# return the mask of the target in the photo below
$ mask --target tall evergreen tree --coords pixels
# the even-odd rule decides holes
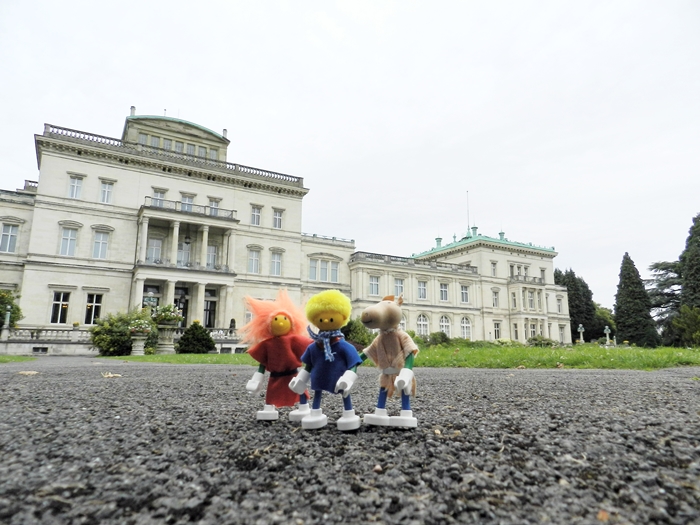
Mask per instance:
[[[579,324],[583,325],[586,331],[583,338],[590,338],[588,332],[594,325],[595,314],[596,310],[595,305],[592,299],[593,295],[589,287],[583,278],[577,276],[571,268],[563,272],[557,268],[554,273],[554,280],[556,284],[567,287],[567,291],[570,317],[571,321],[571,336],[573,341],[579,338],[578,329]]]
[[[700,213],[693,218],[693,223],[690,229],[685,248],[680,257],[680,263],[682,287],[681,296],[681,303],[692,308],[700,308]]]
[[[652,306],[652,313],[658,328],[661,332],[661,344],[668,346],[677,346],[681,344],[681,339],[677,328],[673,321],[679,314],[681,301],[682,282],[680,261],[660,261],[652,264],[649,268],[652,274],[652,278],[645,282]]]
[[[659,338],[651,313],[652,304],[649,296],[646,291],[638,270],[629,255],[625,253],[622,261],[614,309],[617,328],[617,338],[618,342],[625,340],[637,345],[647,347],[657,347]]]

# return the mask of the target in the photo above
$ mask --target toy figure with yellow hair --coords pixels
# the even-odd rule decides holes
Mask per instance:
[[[340,328],[348,323],[351,312],[351,301],[338,290],[326,290],[311,297],[306,306],[306,316],[309,322],[318,328],[318,335],[307,329],[314,342],[308,346],[301,359],[305,366],[289,384],[289,388],[296,393],[304,392],[310,381],[310,386],[314,393],[313,402],[310,414],[301,419],[301,424],[304,429],[315,429],[324,427],[329,420],[320,408],[323,391],[342,394],[344,406],[343,416],[337,421],[337,429],[345,431],[354,430],[360,427],[361,421],[353,409],[350,393],[357,376],[356,368],[362,361],[355,348],[346,342]]]
[[[302,365],[300,358],[312,340],[305,335],[307,324],[301,309],[294,304],[285,290],[280,290],[275,301],[257,300],[250,297],[245,297],[248,309],[254,314],[252,320],[241,328],[242,341],[251,344],[247,353],[261,364],[245,387],[249,392],[256,393],[261,390],[266,368],[270,373],[266,394],[264,409],[257,412],[257,420],[278,420],[277,407],[294,406],[298,400],[299,404],[298,409],[291,411],[288,418],[293,421],[299,421],[310,412],[308,404],[307,392],[303,389],[297,394],[288,388],[289,381]]]

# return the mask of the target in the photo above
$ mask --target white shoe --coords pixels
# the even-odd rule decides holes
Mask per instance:
[[[258,420],[270,421],[278,419],[279,415],[274,405],[268,405],[266,404],[263,410],[257,411],[256,415]]]
[[[305,417],[310,414],[310,408],[308,403],[304,403],[299,405],[297,409],[294,410],[289,413],[289,420],[295,422],[299,422]]]
[[[412,410],[401,410],[400,416],[394,416],[390,417],[390,426],[396,427],[407,428],[413,428],[417,427],[417,420],[412,414]]]
[[[322,409],[311,409],[309,414],[304,417],[301,421],[302,428],[307,429],[316,429],[321,428],[327,425],[328,420],[327,416],[322,413]]]
[[[341,418],[337,422],[337,428],[342,431],[346,431],[355,430],[359,428],[361,424],[361,420],[355,413],[354,408],[349,410],[344,410]]]
[[[389,426],[391,418],[387,415],[387,410],[385,409],[376,408],[374,414],[365,414],[363,420],[366,425],[383,426]]]

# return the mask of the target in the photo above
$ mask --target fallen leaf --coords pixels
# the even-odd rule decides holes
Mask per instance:
[[[101,375],[105,378],[122,377],[122,375],[120,374],[114,374],[110,372],[102,372]]]
[[[519,369],[525,369],[527,368],[523,365],[520,365],[516,368]]]
[[[602,522],[606,522],[609,520],[610,516],[608,512],[604,510],[601,509],[598,513],[597,515],[597,519]]]
[[[19,371],[18,374],[27,376],[36,375],[39,373],[36,371]]]
[[[557,362],[556,367],[559,368],[564,368],[564,364],[560,362]]]
[[[439,435],[437,436],[441,435],[441,431],[439,429],[435,429],[434,431],[435,435]]]

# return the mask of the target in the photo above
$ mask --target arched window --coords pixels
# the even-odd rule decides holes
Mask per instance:
[[[439,323],[440,331],[445,333],[448,337],[451,337],[451,326],[449,318],[446,316],[441,316],[440,319]]]
[[[420,314],[417,319],[417,329],[418,335],[423,336],[428,336],[428,319],[424,314]]]
[[[465,317],[464,316],[461,320],[461,337],[465,339],[471,339],[472,335],[471,334],[471,323],[469,319]]]

